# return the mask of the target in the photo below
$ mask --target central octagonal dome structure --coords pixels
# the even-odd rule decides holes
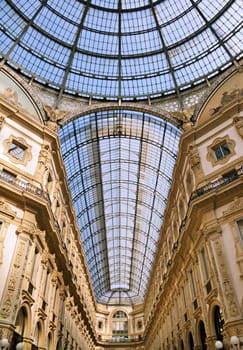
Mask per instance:
[[[242,24],[241,15],[241,0],[133,0],[120,0],[116,1],[102,0],[72,0],[68,1],[50,0],[2,0],[1,5],[1,27],[0,54],[7,63],[35,81],[66,93],[92,98],[114,100],[129,100],[150,98],[173,94],[179,96],[182,91],[209,79],[235,62],[240,58],[242,38],[240,31]]]

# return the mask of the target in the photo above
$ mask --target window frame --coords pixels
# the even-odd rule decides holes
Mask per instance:
[[[243,248],[243,218],[242,218],[238,220],[236,220],[236,225],[238,236],[242,246]],[[241,228],[239,224],[239,223],[241,223]]]
[[[215,166],[220,164],[224,164],[236,153],[235,150],[235,141],[231,139],[230,139],[229,135],[227,135],[224,137],[218,138],[214,140],[212,144],[210,144],[207,148],[207,160],[211,162],[212,165]],[[219,148],[221,149],[223,145],[227,144],[229,151],[229,153],[224,155],[220,158],[217,158],[215,150]]]
[[[21,137],[16,137],[12,135],[9,138],[4,141],[4,153],[10,160],[12,162],[16,164],[21,164],[26,166],[28,161],[30,161],[32,157],[32,147]],[[20,158],[10,153],[11,149],[9,148],[14,144],[18,147],[23,149],[23,156]]]

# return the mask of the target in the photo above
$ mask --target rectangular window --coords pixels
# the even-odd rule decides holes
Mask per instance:
[[[216,159],[219,160],[223,158],[231,153],[230,150],[230,148],[228,144],[226,143],[228,142],[223,142],[225,143],[222,143],[214,147],[213,150],[215,154]]]
[[[13,140],[11,144],[9,146],[8,153],[15,158],[19,160],[23,160],[26,148],[26,147],[22,145],[14,140]]]
[[[209,278],[209,273],[208,269],[206,256],[204,247],[201,251],[201,255],[203,268],[205,276],[205,279],[208,280]]]
[[[240,239],[243,245],[243,219],[240,220],[238,220],[237,223],[238,230],[240,238]]]
[[[112,332],[113,336],[116,335],[127,335],[128,333],[128,326],[127,321],[113,321],[112,326]]]
[[[184,289],[182,286],[182,297],[184,306],[186,309],[187,304],[186,306],[186,301]]]
[[[193,272],[191,269],[189,273],[190,277],[191,285],[192,295],[194,299],[196,296],[196,292],[194,279]]]
[[[47,271],[44,287],[44,295],[43,295],[45,299],[46,300],[47,300],[50,286],[49,284],[50,280],[50,275],[51,275],[49,270],[47,270]]]

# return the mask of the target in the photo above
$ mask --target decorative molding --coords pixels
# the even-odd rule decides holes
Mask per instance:
[[[216,234],[220,234],[221,236],[222,232],[221,226],[214,222],[210,223],[207,223],[209,224],[205,225],[202,231],[205,236],[213,235]]]
[[[193,119],[196,121],[204,105],[207,103],[211,96],[225,81],[227,79],[234,75],[236,72],[237,74],[237,70],[235,66],[232,66],[219,77],[217,77],[211,86],[206,89],[205,90],[198,103],[195,109]]]
[[[10,68],[5,65],[1,70],[7,77],[19,86],[22,91],[23,91],[30,102],[35,108],[38,118],[39,122],[44,120],[44,115],[45,115],[42,103],[39,96],[31,86],[30,84],[27,84],[26,80],[23,79],[20,74],[15,73],[13,69]],[[23,90],[24,87],[24,92]]]
[[[1,130],[5,122],[5,116],[4,115],[0,113],[0,130]]]
[[[13,264],[12,264],[6,291],[2,299],[0,310],[0,316],[5,319],[9,318],[12,310],[15,308],[16,298],[14,297],[18,289],[17,283],[20,275],[20,268],[22,267],[25,250],[25,242],[24,242],[20,240],[18,243],[17,249],[15,254],[15,258]]]
[[[4,147],[4,153],[13,163],[22,164],[26,166],[27,162],[31,160],[32,158],[32,151],[31,153],[32,147],[21,137],[16,137],[12,135],[7,139],[5,139],[3,143]],[[16,143],[17,144],[21,147],[23,148],[23,157],[21,158],[16,157],[11,154],[10,151],[10,146],[12,143]]]
[[[33,305],[35,301],[32,297],[28,291],[24,290],[22,290],[22,299],[23,303],[26,303],[31,306]]]
[[[192,168],[196,167],[201,168],[201,161],[200,156],[198,150],[196,146],[192,144],[190,144],[188,150],[188,155],[190,163]]]
[[[221,165],[226,163],[234,154],[235,156],[235,141],[231,139],[230,139],[229,135],[224,136],[226,137],[221,137],[214,140],[212,144],[207,147],[208,151],[207,156],[207,160],[210,161],[213,166],[221,164]],[[222,144],[223,143],[227,143],[228,147],[229,145],[230,152],[229,154],[225,156],[220,159],[216,159],[214,149],[218,145]]]
[[[83,116],[89,114],[97,112],[107,110],[105,111],[114,110],[126,110],[144,112],[149,114],[154,115],[171,123],[179,128],[182,124],[181,120],[168,111],[164,110],[159,106],[153,105],[149,105],[137,103],[124,103],[120,106],[116,104],[107,102],[108,103],[98,103],[91,106],[87,105],[79,106],[79,108],[71,113],[67,114],[60,122],[61,127],[62,126],[75,119]]]
[[[54,322],[50,320],[49,323],[49,325],[48,326],[50,331],[55,331],[55,330],[57,327],[55,323]]]
[[[235,255],[236,261],[238,265],[240,276],[241,279],[243,279],[243,248],[242,239],[240,238],[240,234],[237,220],[231,223],[232,236],[234,241]],[[241,207],[241,213],[242,211],[242,205]]]
[[[242,139],[243,137],[243,117],[239,115],[238,115],[234,117],[233,120],[234,123],[237,131],[240,136],[241,136]]]
[[[50,256],[49,252],[45,250],[43,250],[41,256],[41,264],[45,267],[47,263]]]
[[[56,131],[58,128],[58,122],[60,122],[68,113],[68,111],[64,110],[60,110],[57,108],[53,108],[47,105],[43,105],[43,106],[48,118],[47,122],[47,126],[54,131]]]
[[[223,213],[224,215],[232,213],[239,210],[242,210],[243,206],[243,197],[239,197],[238,196],[234,197],[234,198],[233,202],[230,203],[227,209],[228,210],[223,211]]]
[[[40,308],[38,308],[38,310],[37,314],[38,318],[44,321],[47,317],[47,314]]]
[[[51,149],[49,145],[47,144],[43,144],[39,153],[38,161],[39,167],[40,169],[47,170],[48,168],[48,166],[52,158],[51,151]]]
[[[230,277],[230,275],[228,271],[227,266],[225,255],[223,250],[223,246],[221,238],[219,237],[214,241],[214,245],[217,261],[218,263],[219,273],[221,277],[221,283],[222,287],[223,295],[226,300],[226,308],[230,317],[235,317],[239,316],[239,308],[237,305],[236,297],[235,296],[234,291]]]
[[[219,289],[215,288],[214,289],[213,288],[207,296],[206,295],[206,300],[207,304],[210,304],[208,305],[212,304],[215,299],[216,301],[216,299],[218,296],[218,290]]]
[[[16,212],[14,212],[10,206],[2,199],[4,198],[0,198],[0,213],[2,213],[11,219],[14,219],[16,216]]]

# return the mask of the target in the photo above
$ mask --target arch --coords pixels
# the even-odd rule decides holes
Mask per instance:
[[[219,109],[223,107],[222,101],[223,93],[227,92],[230,96],[233,91],[230,90],[232,86],[241,86],[240,81],[242,81],[242,72],[238,72],[235,68],[236,67],[232,67],[229,69],[217,79],[215,81],[210,88],[205,90],[205,92],[199,101],[196,108],[194,112],[193,120],[197,123],[201,123],[211,117],[211,115],[215,114]]]
[[[42,320],[38,320],[35,327],[33,337],[33,348],[38,348],[40,346],[44,346],[44,329],[43,322]]]
[[[103,103],[91,105],[84,106],[80,111],[76,111],[67,115],[59,122],[60,126],[63,126],[71,121],[83,116],[94,113],[103,111],[120,110],[127,110],[136,112],[147,113],[153,115],[171,123],[175,126],[181,130],[181,120],[180,120],[173,116],[173,114],[167,111],[162,109],[155,106],[147,105],[149,106],[133,103],[134,104],[125,103],[118,107],[116,103],[105,103],[105,108]]]
[[[62,350],[63,349],[62,342],[62,338],[59,338],[57,342],[56,349],[57,350]]]
[[[224,320],[222,312],[223,311],[219,308],[221,307],[217,305],[213,308],[212,317],[214,328],[214,333],[216,337],[217,340],[223,341],[223,334]]]
[[[15,348],[16,345],[20,342],[24,341],[24,338],[28,338],[30,336],[31,332],[31,321],[30,323],[31,317],[31,310],[29,305],[28,304],[25,304],[21,305],[17,313],[16,312],[15,327],[11,344],[11,347]]]
[[[199,343],[201,347],[201,350],[207,350],[207,336],[205,326],[203,321],[201,320],[199,320],[198,325],[198,330],[197,328],[198,333],[198,337]]]
[[[127,313],[126,312],[122,310],[119,310],[115,312],[112,317],[113,319],[116,318],[128,318]]]
[[[194,178],[192,173],[190,172],[192,171],[188,171],[186,175],[186,188],[187,196],[189,199],[194,188]]]
[[[184,343],[183,339],[180,339],[179,344],[179,348],[180,350],[184,350]]]
[[[53,336],[51,332],[49,332],[47,338],[47,350],[52,350],[53,348]]]
[[[128,317],[127,312],[121,309],[118,309],[113,312],[111,316],[112,318],[111,326],[112,338],[128,338]]]
[[[15,332],[19,334],[23,337],[27,337],[30,336],[31,332],[31,309],[29,305],[27,304],[23,304],[19,309],[17,313],[16,312],[15,328]],[[22,329],[22,321],[24,326]]]
[[[99,303],[114,305],[118,304],[131,305],[143,300],[150,270],[152,266],[163,215],[168,197],[168,193],[172,179],[171,171],[175,163],[181,133],[179,129],[150,113],[133,112],[123,107],[119,110],[114,108],[110,111],[104,109],[99,113],[90,113],[82,117],[78,116],[62,127],[59,131],[60,143],[62,147],[62,154],[67,172],[67,178],[78,220],[81,236],[96,297]],[[122,244],[117,251],[119,264],[118,269],[107,266],[114,258],[114,254],[107,254],[107,247],[113,243],[109,238],[111,230],[120,231],[120,240]],[[138,246],[126,244],[130,239],[135,240],[138,229],[143,234],[139,235],[139,244],[145,248],[147,254],[145,260],[141,254],[132,254]],[[133,260],[135,255],[139,260],[137,264],[133,264],[133,270],[129,272],[131,266],[128,258],[124,259],[126,255],[130,256],[131,249]],[[95,251],[100,253],[101,259],[96,258]],[[92,178],[95,172],[97,174],[94,185]],[[115,205],[119,202],[128,204],[122,206]],[[83,200],[86,205],[79,205]],[[112,234],[115,243],[117,238]],[[118,151],[121,147],[125,152]],[[136,283],[131,283],[134,277]],[[90,220],[81,219],[82,216]],[[136,212],[135,218],[132,212]]]
[[[22,111],[37,120],[43,125],[45,118],[45,113],[42,104],[41,100],[31,87],[31,86],[27,84],[24,80],[19,77],[19,75],[14,73],[14,71],[9,69],[5,66],[0,73],[0,95],[13,106],[18,107],[18,110]]]
[[[194,350],[194,341],[193,336],[191,332],[191,330],[188,334],[188,349],[190,350]]]
[[[15,325],[15,332],[19,334],[22,338],[25,334],[26,330],[26,320],[27,318],[26,309],[23,307],[22,306],[18,313],[16,318]]]

